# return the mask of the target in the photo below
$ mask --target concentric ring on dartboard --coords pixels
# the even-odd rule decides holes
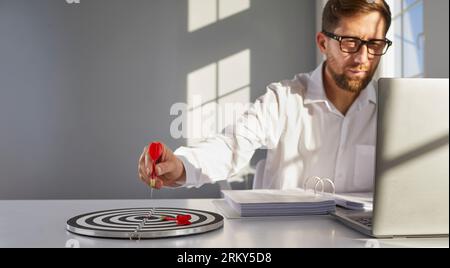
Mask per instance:
[[[169,237],[183,236],[204,233],[218,229],[223,226],[223,217],[216,213],[199,210],[175,208],[125,208],[123,209],[118,209],[101,211],[88,213],[74,217],[68,220],[66,228],[69,232],[80,235],[103,238],[108,238],[129,239],[132,235],[136,235],[135,231],[138,226],[143,223],[143,219],[148,215],[151,210],[154,211],[152,215],[140,229],[138,234],[140,239],[162,238]],[[167,216],[175,218],[178,215],[191,215],[190,225],[181,226],[173,221],[163,221],[162,218]]]

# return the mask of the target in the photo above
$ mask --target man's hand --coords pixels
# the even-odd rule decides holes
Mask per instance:
[[[151,182],[152,166],[152,161],[149,154],[149,146],[146,146],[139,160],[138,166],[139,178],[148,185],[160,190],[163,186],[172,187],[176,187],[184,184],[186,178],[185,169],[183,164],[181,160],[176,157],[173,153],[170,148],[162,144],[163,148],[162,154],[156,165],[156,171],[157,177],[154,179],[156,180],[154,186]]]

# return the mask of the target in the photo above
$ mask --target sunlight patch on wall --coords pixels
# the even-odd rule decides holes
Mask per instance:
[[[219,0],[219,19],[221,20],[229,17],[244,11],[250,8],[250,0]]]
[[[188,31],[191,32],[198,30],[216,22],[217,20],[217,0],[189,0],[188,5]]]
[[[241,52],[224,59],[219,62],[219,95],[222,96],[236,90],[246,86],[250,84],[250,50],[245,50]]]
[[[207,138],[215,135],[225,127],[234,123],[250,105],[250,69],[251,51],[247,49],[242,51],[194,71],[187,75],[188,110],[187,121],[187,140],[188,146],[192,145]]]
[[[219,21],[240,13],[251,8],[250,0],[188,0],[188,32],[193,32],[201,29],[206,27]]]

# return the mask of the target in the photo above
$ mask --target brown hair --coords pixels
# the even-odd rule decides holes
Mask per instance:
[[[389,5],[383,0],[329,0],[326,5],[323,12],[322,26],[322,30],[332,32],[338,27],[341,19],[351,17],[360,14],[367,14],[373,12],[380,12],[385,19],[386,25],[385,33],[387,33],[391,25],[392,19],[391,17],[392,15]]]

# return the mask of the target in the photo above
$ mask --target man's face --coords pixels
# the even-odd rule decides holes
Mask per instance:
[[[360,93],[364,89],[365,89],[372,79],[378,67],[381,57],[368,54],[367,46],[363,45],[359,51],[353,54],[347,53],[341,51],[339,42],[330,38],[325,38],[325,46],[321,51],[326,54],[327,60],[326,71],[333,79],[337,85],[344,90],[356,93]],[[364,40],[377,39],[385,39],[385,21],[379,12],[374,12],[369,14],[359,15],[354,17],[342,19],[338,27],[333,33],[340,36],[344,36],[357,37]]]

